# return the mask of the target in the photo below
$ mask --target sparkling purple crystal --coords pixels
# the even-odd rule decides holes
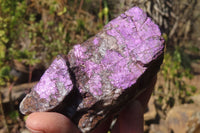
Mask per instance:
[[[64,114],[70,118],[78,127],[83,132],[89,132],[104,119],[108,117],[111,114],[116,113],[131,100],[136,98],[149,85],[153,78],[157,73],[162,63],[164,51],[164,41],[161,36],[161,33],[158,26],[138,7],[133,7],[107,24],[102,31],[84,43],[75,45],[66,57],[58,56],[44,74],[41,78],[39,82],[25,98],[20,105],[21,113],[26,114],[37,111],[56,111]]]

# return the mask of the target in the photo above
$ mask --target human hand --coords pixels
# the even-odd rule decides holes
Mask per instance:
[[[143,117],[144,111],[146,107],[154,87],[156,82],[156,78],[155,76],[152,82],[148,88],[132,103],[122,110],[119,115],[116,123],[111,131],[111,133],[143,133],[143,121],[144,121]],[[70,119],[63,115],[58,113],[52,112],[36,112],[29,115],[26,121],[26,125],[29,130],[33,133],[80,133],[80,132],[76,126],[72,123]],[[104,122],[99,125],[92,133],[107,133],[108,130],[112,121],[112,117],[110,117]]]

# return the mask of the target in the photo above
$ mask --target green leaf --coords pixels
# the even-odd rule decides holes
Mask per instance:
[[[197,87],[193,86],[190,86],[192,92],[195,93],[197,91]]]
[[[11,112],[10,111],[9,115],[12,120],[17,120],[17,119],[19,116],[19,112],[16,110]]]
[[[6,50],[6,49],[5,45],[1,44],[0,45],[0,60],[4,59],[5,57],[6,52],[5,54]]]
[[[110,8],[106,7],[103,9],[103,14],[106,15],[108,15],[109,9]]]
[[[6,43],[10,40],[6,37],[4,36],[0,38],[2,39],[1,40],[5,43]]]
[[[60,16],[67,12],[67,8],[65,6],[62,11],[57,13],[58,16]]]
[[[4,30],[0,30],[0,37],[1,37],[5,35],[5,31]]]
[[[5,66],[1,68],[0,71],[0,77],[2,78],[9,77],[10,76],[10,72],[11,68],[9,66]]]

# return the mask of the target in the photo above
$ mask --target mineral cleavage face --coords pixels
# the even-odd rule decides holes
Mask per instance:
[[[140,93],[144,91],[151,82],[153,78],[157,73],[162,63],[164,51],[164,41],[158,26],[150,19],[143,10],[137,7],[133,7],[110,22],[104,27],[102,31],[82,44],[76,44],[66,57],[58,56],[52,63],[41,78],[39,82],[25,98],[20,105],[20,109],[23,114],[27,114],[38,111],[54,111],[62,113],[71,119],[78,127],[83,132],[90,132],[103,120],[112,114],[116,114],[130,101],[136,98]]]

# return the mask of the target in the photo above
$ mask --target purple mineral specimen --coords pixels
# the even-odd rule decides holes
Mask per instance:
[[[39,82],[25,98],[20,105],[21,113],[26,114],[37,111],[56,111],[64,114],[70,118],[78,127],[83,132],[89,132],[97,126],[101,121],[105,119],[111,114],[116,114],[130,101],[138,96],[151,83],[152,79],[157,73],[162,63],[164,51],[164,41],[161,36],[161,33],[158,26],[147,17],[146,13],[137,7],[133,7],[113,20],[108,23],[101,32],[84,43],[76,45],[74,47],[69,53],[66,58],[60,56],[56,58],[50,67],[46,71]]]
[[[70,78],[67,65],[65,59],[59,55],[57,57],[46,71],[41,78],[39,83],[32,89],[31,93],[27,94],[26,98],[21,102],[24,103],[20,105],[20,109],[23,114],[26,114],[31,112],[40,111],[46,111],[55,108],[55,106],[58,106],[59,102],[62,102],[66,95],[68,95],[71,90],[72,90],[73,86],[72,81],[68,79],[70,79]]]

